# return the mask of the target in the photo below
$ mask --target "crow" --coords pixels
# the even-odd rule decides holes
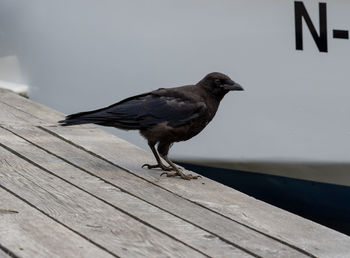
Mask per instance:
[[[229,91],[242,91],[243,89],[239,84],[234,82],[225,74],[214,72],[207,75],[195,85],[190,85],[172,88],[160,88],[156,90],[127,98],[115,104],[100,109],[68,115],[65,119],[58,122],[63,126],[77,125],[91,123],[99,125],[114,127],[126,130],[139,130],[141,135],[147,140],[150,147],[157,162],[155,165],[145,164],[141,167],[147,167],[148,169],[159,168],[165,171],[161,175],[165,174],[169,177],[178,176],[185,180],[196,179],[200,176],[194,176],[190,174],[184,174],[168,157],[168,153],[170,148],[174,142],[186,141],[201,132],[214,117],[218,109],[220,102]],[[164,165],[160,157],[161,157],[167,162],[169,166]]]

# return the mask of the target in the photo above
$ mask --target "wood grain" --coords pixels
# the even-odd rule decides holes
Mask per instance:
[[[3,245],[17,256],[22,257],[71,257],[73,253],[77,257],[114,257],[73,232],[51,219],[0,187],[0,233],[0,244]],[[3,256],[0,249],[0,257],[11,257],[9,256]],[[2,160],[1,164],[8,161]],[[69,239],[69,241],[64,241],[64,239]]]
[[[274,257],[285,255],[292,257],[301,257],[301,253],[272,239],[258,233],[224,217],[212,212],[152,184],[120,169],[100,159],[96,158],[77,148],[63,141],[59,141],[49,134],[45,135],[43,131],[37,130],[33,133],[33,129],[29,129],[25,127],[7,127],[11,130],[32,142],[78,166],[79,166],[103,179],[140,198],[193,224],[227,241],[258,255]],[[46,164],[46,160],[36,160],[42,164]],[[7,144],[15,142],[14,140],[9,140]],[[29,150],[25,155],[31,155]],[[9,135],[3,138],[10,139]],[[1,134],[6,135],[3,131]]]
[[[101,180],[102,177],[95,177],[76,167],[63,161],[57,157],[49,154],[43,150],[38,148],[26,141],[4,129],[0,128],[0,142],[4,144],[20,154],[62,178],[98,197],[145,222],[204,253],[209,256],[222,257],[246,257],[250,255],[213,235],[163,210],[127,193],[124,187],[119,189],[113,185]],[[9,127],[12,131],[20,135],[25,135],[28,140],[36,143],[40,140],[40,145],[54,146],[55,150],[59,150],[65,154],[64,156],[73,156],[82,163],[88,163],[84,166],[90,170],[94,168],[97,174],[115,177],[114,172],[115,168],[109,164],[105,164],[97,159],[95,163],[89,161],[89,155],[82,151],[77,149],[53,136],[37,128],[23,127]],[[122,177],[118,177],[116,181],[122,186],[129,183],[124,181]],[[136,187],[131,185],[129,187]]]
[[[64,114],[61,113],[55,110],[26,98],[20,96],[10,91],[6,90],[0,89],[0,103],[5,103],[19,110],[26,113],[30,119],[28,122],[32,121],[30,120],[38,121],[38,119],[47,123],[52,123],[56,124],[57,121],[64,118]],[[1,116],[3,116],[5,112],[2,112]]]
[[[182,198],[194,205],[206,208],[209,213],[213,212],[218,215],[232,221],[236,221],[244,226],[264,233],[293,245],[319,257],[345,257],[350,251],[350,238],[337,232],[257,200],[239,192],[208,179],[204,178],[199,181],[186,182],[172,178],[159,178],[159,171],[141,169],[140,166],[144,163],[153,161],[152,155],[118,138],[96,129],[78,126],[73,128],[45,127],[46,129],[75,144],[80,148],[84,148],[92,154],[89,158],[80,154],[70,158],[78,164],[83,165],[76,160],[88,158],[92,169],[96,173],[98,166],[108,164],[114,168],[114,174],[105,174],[106,178],[113,183],[120,177],[130,178],[124,175],[126,170],[135,175],[130,181],[130,189],[134,182],[133,194],[152,203],[162,203],[162,208],[180,217],[188,216],[190,222],[193,217],[197,224],[196,217],[197,213],[192,217],[186,213],[182,214],[180,210],[188,205],[181,206]],[[31,103],[20,97],[12,94],[12,101],[7,98],[0,99],[0,101],[10,106],[16,106],[16,102],[20,99],[22,105],[15,107],[17,111],[30,112],[31,116],[42,119],[42,124],[53,124],[55,120],[50,117],[51,110],[45,107],[43,113],[40,107],[34,109]],[[142,180],[150,183],[158,188],[148,187],[144,190]],[[107,162],[101,163],[96,157],[101,158]],[[10,125],[18,122],[8,119]],[[123,173],[119,172],[118,166],[122,168]],[[204,222],[200,219],[207,216],[200,216],[199,221]],[[179,209],[173,206],[180,205]],[[227,234],[221,237],[228,238]],[[158,195],[165,196],[161,199]],[[222,231],[221,227],[217,232]]]
[[[1,243],[0,245],[0,258],[11,258],[16,257],[15,258],[17,257],[13,255],[12,257],[6,252],[5,251],[1,249]]]
[[[30,123],[29,116],[22,112],[20,112],[14,108],[8,105],[1,102],[0,103],[0,108],[1,112],[0,117],[0,124],[26,124]],[[39,119],[35,118],[33,118],[31,122],[38,125],[43,122]]]
[[[332,256],[336,254],[346,255],[350,250],[350,238],[345,235],[293,214],[282,210],[241,193],[214,181],[204,178],[199,181],[193,181],[185,182],[171,178],[159,178],[160,172],[155,170],[152,171],[141,168],[142,164],[152,162],[153,158],[151,154],[143,151],[126,142],[115,137],[107,137],[108,134],[98,129],[92,129],[88,130],[76,128],[51,127],[47,129],[82,147],[91,152],[135,174],[140,177],[184,198],[225,216],[224,217],[241,223],[301,249],[316,256]],[[328,243],[334,240],[340,245],[335,245],[329,246]],[[167,206],[162,206],[168,210],[174,210],[174,207]],[[180,206],[176,206],[180,211]],[[218,234],[224,236],[221,232]],[[224,235],[228,232],[224,231]]]
[[[48,173],[15,155],[4,148],[0,148],[1,163],[0,166],[0,184],[22,198],[42,212],[56,221],[85,237],[97,245],[110,253],[118,256],[141,257],[162,257],[170,255],[174,257],[204,257],[200,253],[158,231],[123,213],[111,206],[70,184]]]

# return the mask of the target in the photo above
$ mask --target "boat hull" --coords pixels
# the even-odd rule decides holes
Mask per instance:
[[[324,182],[309,180],[304,177],[298,178],[285,177],[284,175],[291,175],[290,164],[284,168],[283,164],[280,163],[274,167],[272,163],[264,165],[260,171],[265,171],[268,166],[274,173],[255,172],[259,169],[259,164],[253,162],[244,164],[233,165],[229,169],[226,163],[226,168],[222,168],[210,166],[205,166],[180,162],[179,164],[186,168],[197,172],[203,175],[256,198],[309,219],[346,234],[350,236],[350,186],[342,184],[328,183],[337,181],[337,177],[332,179],[328,176],[328,182]],[[329,164],[324,166],[314,164],[312,167],[314,171],[318,168],[328,175],[332,175],[338,171],[339,166],[349,169],[350,165],[333,165]],[[254,172],[247,169],[251,167]],[[297,169],[294,175],[298,173],[299,169]],[[298,168],[303,167],[299,163]],[[305,167],[302,171],[308,170]]]

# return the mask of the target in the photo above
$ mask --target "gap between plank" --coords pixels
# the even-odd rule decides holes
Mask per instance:
[[[0,125],[0,127],[8,131],[24,140],[38,148],[59,159],[80,170],[92,176],[97,178],[105,183],[114,187],[146,203],[163,211],[184,221],[198,228],[215,236],[224,242],[233,246],[255,257],[260,257],[260,256],[245,248],[224,238],[223,237],[204,228],[165,209],[142,198],[108,181],[101,177],[96,175],[89,171],[61,157],[42,147],[38,145],[10,130]],[[147,225],[168,236],[201,253],[206,256],[208,255],[178,239],[159,229],[145,221],[142,220],[135,216],[130,214],[126,211],[123,210],[104,200],[66,180],[58,176],[52,172],[30,160],[20,154],[22,158],[34,165],[47,172],[53,175],[87,193],[109,205],[130,216]],[[121,170],[125,171],[122,167]],[[0,146],[2,145],[0,142]]]
[[[247,228],[276,241],[289,247],[305,255],[310,257],[317,258],[317,257],[310,253],[296,246],[285,241],[270,235],[261,231],[229,217],[207,207],[199,203],[193,201],[184,197],[165,188],[151,181],[140,176],[128,169],[120,166],[109,160],[91,151],[84,148],[84,147],[73,142],[42,126],[35,126],[38,128],[66,142],[88,153],[93,156],[102,160],[114,166],[127,172],[160,188],[192,203],[210,211],[225,218],[230,220],[238,224]],[[232,244],[238,248],[243,249],[241,250],[247,251],[233,243],[228,240],[221,238],[223,237],[217,236],[222,240]],[[215,234],[191,222],[190,223],[214,235]],[[153,204],[151,204],[161,209],[161,208]],[[177,215],[173,214],[169,212],[171,214],[178,217]],[[188,221],[180,217],[178,218]]]
[[[4,253],[13,258],[21,258],[13,252],[7,248],[0,244],[0,251],[1,249]]]
[[[174,240],[179,242],[188,247],[198,252],[207,257],[211,257],[209,255],[197,249],[167,233],[143,220],[116,206],[93,194],[82,188],[74,184],[52,172],[38,164],[25,157],[19,153],[12,149],[0,143],[0,146],[31,164],[44,171],[75,187],[84,192],[104,203],[125,214],[129,216],[143,224],[169,237]],[[54,154],[27,140],[28,142],[50,154],[56,157],[59,157]],[[260,257],[241,247],[236,247],[249,254],[255,257]],[[128,192],[110,183],[99,177],[98,178],[106,183],[115,187],[129,194]],[[77,166],[73,165],[75,167],[84,171],[93,176],[93,174],[82,169]],[[24,138],[12,132],[12,133],[21,138],[25,140]],[[72,165],[69,161],[68,164]],[[66,227],[71,229],[68,226]],[[48,214],[43,213],[46,215]],[[91,239],[92,244],[93,243]]]
[[[171,191],[163,187],[158,185],[151,181],[136,174],[130,170],[126,168],[122,167],[95,153],[86,149],[83,147],[65,138],[46,128],[36,124],[36,127],[76,147],[110,164],[131,174],[156,186],[179,197],[184,199],[192,203],[210,211],[216,214],[232,221],[247,228],[265,236],[287,246],[307,256],[317,258],[314,255],[296,246],[285,241],[270,235],[236,220],[233,219],[227,216],[209,208],[199,203],[193,201]],[[219,236],[218,237],[222,240],[229,243],[238,248],[255,256],[257,255],[250,252],[250,251],[243,248]],[[1,101],[3,103],[19,111],[27,114],[37,119],[41,120],[40,118],[32,114],[26,112],[5,102]],[[214,235],[216,235],[194,224],[190,222],[192,224]],[[7,130],[7,128],[5,128],[0,125],[3,128]],[[175,215],[169,212],[170,214]]]
[[[24,202],[33,208],[37,210],[57,223],[61,225],[85,239],[91,243],[105,251],[115,257],[119,258],[119,256],[115,254],[106,248],[95,242],[82,234],[66,225],[47,213],[37,207],[28,201],[9,189],[0,184],[0,187]],[[20,154],[6,146],[1,143],[0,142],[0,146],[15,155],[23,159],[33,165],[35,165],[33,162],[27,159]]]

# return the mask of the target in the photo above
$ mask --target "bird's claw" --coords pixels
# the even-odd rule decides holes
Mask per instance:
[[[196,176],[195,176],[191,174],[181,174],[177,172],[164,172],[160,175],[161,177],[164,173],[167,177],[172,177],[179,176],[183,179],[188,180],[201,178],[202,177],[198,175]]]
[[[148,169],[159,168],[160,168],[164,171],[169,171],[173,170],[173,168],[169,166],[170,167],[168,167],[164,165],[158,165],[160,164],[152,165],[148,164],[144,164],[143,163],[142,168],[147,167]]]
[[[202,176],[198,175],[195,176],[191,174],[187,174],[186,173],[185,178],[181,177],[184,179],[188,180],[202,178],[200,177]]]

